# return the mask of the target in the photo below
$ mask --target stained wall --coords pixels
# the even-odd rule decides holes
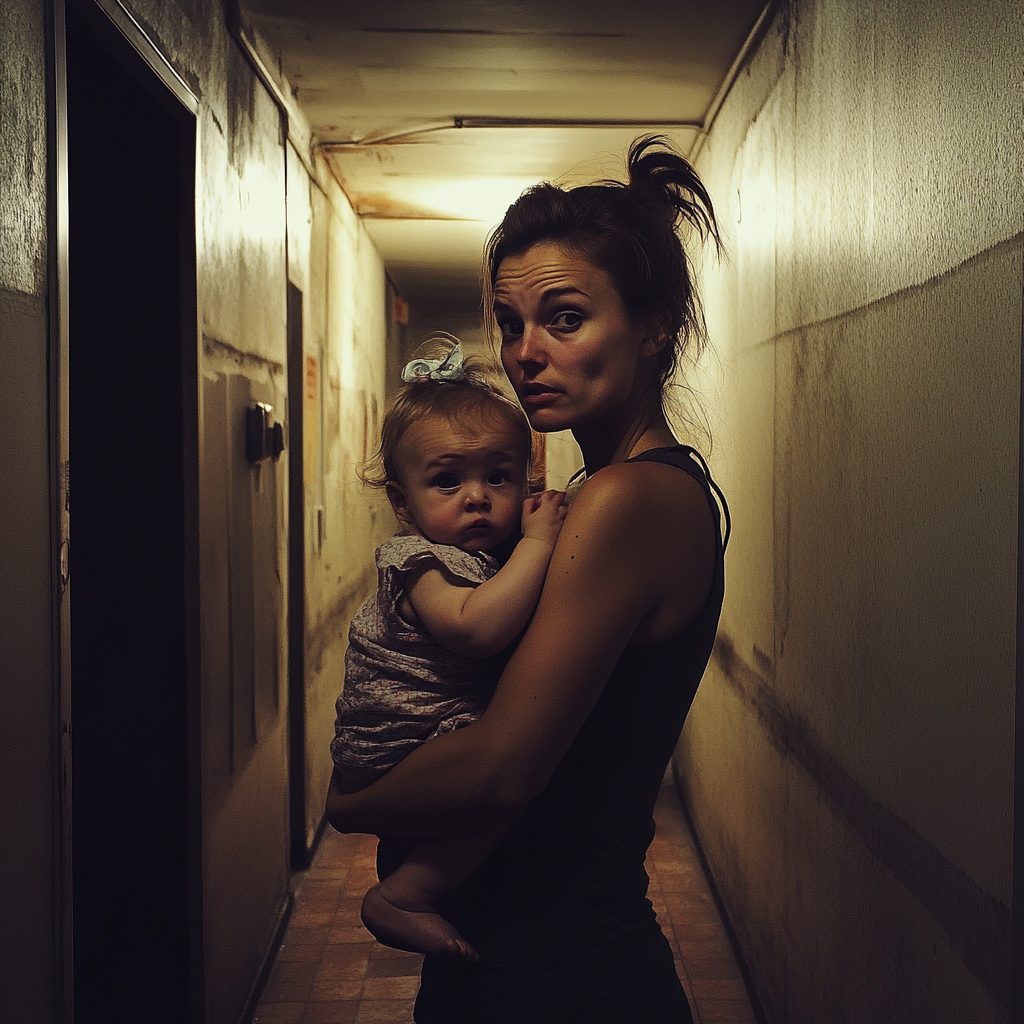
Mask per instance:
[[[395,531],[395,520],[384,495],[364,486],[357,475],[358,466],[376,450],[388,389],[388,370],[396,344],[389,287],[382,261],[336,180],[318,155],[315,177],[294,201],[307,203],[309,231],[303,238],[292,237],[288,260],[292,282],[304,288],[306,310],[304,340],[307,375],[304,393],[305,587],[305,673],[306,687],[305,826],[308,845],[323,822],[324,802],[332,768],[328,747],[334,732],[334,703],[342,687],[349,620],[377,583],[372,551]]]
[[[320,530],[307,529],[308,707],[306,803],[307,839],[320,823],[329,765],[327,747],[347,615],[369,587],[373,545],[392,529],[375,498],[365,495],[352,471],[377,431],[389,359],[388,288],[381,260],[337,185],[312,158],[307,128],[296,110],[283,111],[226,25],[223,5],[197,0],[170,3],[139,0],[125,6],[198,100],[197,231],[200,452],[202,883],[205,1020],[236,1021],[257,978],[287,903],[290,878],[288,688],[288,460],[304,461],[307,516]],[[24,1022],[60,1019],[58,915],[62,897],[54,796],[59,747],[52,591],[50,414],[48,220],[56,217],[48,189],[48,135],[46,7],[12,0],[0,17],[0,158],[0,385],[11,422],[2,437],[0,572],[5,580],[0,599],[0,790],[5,826],[0,832],[0,1017]],[[257,400],[271,405],[287,436],[295,412],[288,404],[288,281],[303,291],[305,332],[301,344],[319,367],[306,411],[318,427],[305,447],[252,467],[245,459],[243,409]]]
[[[729,496],[735,524],[721,637],[677,754],[680,779],[769,1021],[1009,1020],[1018,462],[1024,190],[1020,61],[1024,15],[1009,1],[975,5],[795,0],[785,5],[723,106],[697,162],[725,228],[728,257],[705,270],[705,299],[717,354],[714,470]]]

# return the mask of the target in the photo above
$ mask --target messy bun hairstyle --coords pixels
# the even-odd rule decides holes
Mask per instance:
[[[657,385],[661,398],[684,353],[695,361],[706,344],[706,329],[701,303],[678,231],[686,227],[696,231],[702,243],[710,237],[720,251],[721,242],[710,197],[694,169],[663,136],[647,135],[634,140],[627,157],[628,183],[608,180],[565,190],[547,182],[531,187],[512,205],[488,241],[485,254],[485,310],[489,310],[500,265],[508,257],[521,255],[539,242],[555,242],[607,273],[633,322],[653,317],[669,339],[659,354]]]

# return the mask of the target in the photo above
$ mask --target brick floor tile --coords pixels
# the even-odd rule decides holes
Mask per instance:
[[[296,944],[322,944],[327,941],[331,928],[329,923],[313,925],[307,925],[300,920],[296,921],[293,915],[293,920],[288,926],[286,933],[286,940]]]
[[[363,1000],[360,1004],[354,1024],[413,1024],[414,1000]]]
[[[320,961],[322,967],[329,963],[352,972],[365,973],[370,959],[370,953],[373,943],[368,941],[364,943],[335,943],[326,945]]]
[[[403,976],[381,977],[368,977],[363,984],[363,999],[382,1000],[402,1000],[415,999],[419,986],[419,977]]]
[[[356,979],[362,979],[367,975],[368,957],[364,950],[361,954],[359,947],[354,944],[340,944],[325,948],[332,951],[337,950],[342,953],[346,950],[352,950],[351,955],[325,956],[319,962],[316,976],[328,975],[339,978]]]
[[[369,961],[367,972],[367,978],[388,977],[414,977],[418,980],[423,959],[421,955],[399,951],[391,950],[378,944],[374,948]],[[378,951],[384,951],[393,955],[380,955]]]
[[[263,993],[263,999],[269,1003],[280,1003],[305,1002],[309,997],[312,986],[312,973],[307,977],[288,979],[272,974]]]
[[[342,915],[337,915],[328,932],[326,941],[330,943],[361,943],[374,941],[372,935],[363,927],[358,918],[346,920]]]
[[[276,963],[305,962],[319,962],[325,946],[320,943],[303,943],[286,940],[281,946],[276,959]]]
[[[309,991],[309,998],[314,1002],[344,1001],[348,999],[357,1000],[362,997],[362,976],[351,977],[339,972],[329,970],[330,965],[321,965],[321,970],[317,971]]]

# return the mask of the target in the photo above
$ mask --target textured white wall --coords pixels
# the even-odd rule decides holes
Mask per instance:
[[[721,642],[688,724],[679,759],[696,821],[772,1020],[1006,1019],[1011,887],[1017,487],[1024,190],[1020,61],[1024,20],[1018,5],[794,0],[781,13],[724,106],[698,162],[727,234],[728,258],[705,274],[705,300],[718,357],[715,469],[735,513]]]

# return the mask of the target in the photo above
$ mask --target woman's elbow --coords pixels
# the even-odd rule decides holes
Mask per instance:
[[[352,802],[348,794],[345,794],[339,784],[336,772],[332,777],[326,799],[325,812],[328,823],[338,832],[344,834],[361,832],[366,831],[359,824],[351,806]]]

